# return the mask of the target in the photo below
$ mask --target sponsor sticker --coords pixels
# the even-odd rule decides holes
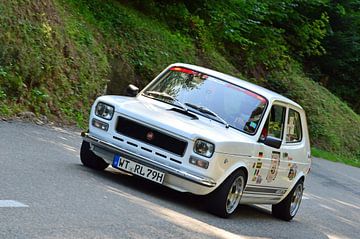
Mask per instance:
[[[288,160],[288,154],[289,153],[285,152],[283,154],[283,160]]]
[[[271,163],[270,168],[269,170],[266,178],[267,182],[271,182],[274,181],[277,175],[279,167],[280,161],[280,152],[273,151],[271,157]]]
[[[254,173],[252,179],[252,181],[256,181],[257,184],[260,184],[262,180],[262,178],[260,174],[260,169],[261,171],[262,165],[264,163],[260,162],[254,162],[252,168],[254,168]]]
[[[291,180],[295,178],[297,173],[297,164],[292,164],[289,170],[288,176],[289,180]]]
[[[260,184],[262,182],[262,178],[261,175],[259,175],[256,180],[256,184]]]

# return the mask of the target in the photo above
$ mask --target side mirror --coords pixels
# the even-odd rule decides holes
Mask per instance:
[[[131,84],[129,84],[126,90],[126,95],[131,97],[135,97],[139,92],[139,88]]]
[[[282,141],[279,139],[271,136],[267,136],[265,139],[261,140],[258,141],[261,142],[268,146],[279,149],[281,146]]]

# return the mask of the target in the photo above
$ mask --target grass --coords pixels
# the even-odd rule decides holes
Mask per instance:
[[[360,160],[354,157],[348,156],[339,155],[326,151],[313,147],[311,151],[312,151],[312,156],[329,160],[330,161],[336,162],[340,162],[345,164],[360,168]]]
[[[130,83],[143,87],[166,66],[175,62],[193,63],[241,77],[238,66],[231,62],[224,49],[220,51],[207,36],[203,25],[199,25],[198,39],[192,35],[194,30],[183,29],[180,31],[171,27],[163,18],[159,18],[115,0],[45,0],[41,1],[21,0],[0,2],[0,116],[11,116],[23,111],[31,111],[38,115],[47,115],[50,120],[76,124],[80,127],[86,127],[90,106],[97,96],[105,93],[106,86],[111,94],[121,94],[123,89]],[[300,67],[294,62],[290,62],[286,71],[276,71],[264,79],[248,79],[287,96],[304,106],[307,114],[312,145],[335,156],[329,158],[357,166],[360,159],[360,116],[355,113],[346,105],[324,88],[304,76]]]
[[[360,160],[360,116],[354,112],[344,103],[325,88],[305,77],[298,71],[294,69],[292,73],[280,74],[275,75],[273,80],[280,88],[274,90],[278,91],[297,102],[304,108],[307,114],[307,118],[309,129],[311,144],[317,148],[331,152],[337,155],[345,155],[351,159]],[[276,85],[272,84],[270,88]]]

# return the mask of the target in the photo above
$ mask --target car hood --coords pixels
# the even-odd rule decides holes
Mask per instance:
[[[193,141],[200,138],[216,144],[215,150],[217,153],[240,154],[250,154],[250,152],[244,152],[244,148],[250,149],[247,145],[253,144],[254,137],[241,132],[232,128],[226,128],[225,125],[213,120],[197,115],[199,119],[195,119],[188,115],[171,110],[178,107],[142,96],[136,98],[121,96],[102,96],[96,100],[113,105],[117,113],[159,130],[164,130],[183,138]],[[242,152],[238,152],[240,148]]]

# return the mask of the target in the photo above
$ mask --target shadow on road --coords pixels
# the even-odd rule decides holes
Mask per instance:
[[[85,172],[97,179],[103,185],[104,189],[120,197],[119,200],[124,200],[124,198],[143,207],[152,213],[155,217],[159,217],[187,230],[192,230],[197,233],[202,233],[206,236],[221,238],[289,238],[289,235],[302,235],[301,238],[327,238],[329,237],[312,225],[308,225],[304,217],[297,218],[291,222],[285,222],[272,217],[270,210],[261,206],[251,206],[243,205],[239,206],[235,215],[228,219],[219,218],[210,214],[206,210],[205,203],[206,197],[194,195],[189,193],[181,193],[168,188],[138,177],[112,173],[107,171],[99,172],[91,170],[81,165],[72,165],[72,168]],[[254,227],[258,229],[254,235]]]

